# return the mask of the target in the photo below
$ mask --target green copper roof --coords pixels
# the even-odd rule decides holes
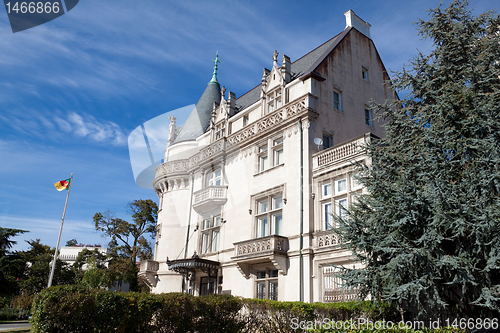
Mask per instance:
[[[209,84],[214,83],[218,83],[217,78],[218,63],[222,63],[220,62],[222,61],[218,60],[218,51],[217,51],[215,60],[214,58],[212,61],[214,61],[214,67],[213,76]]]
[[[221,87],[217,80],[217,73],[218,65],[221,61],[218,58],[218,53],[213,61],[215,62],[212,80],[210,81],[195,107],[182,127],[182,128],[174,142],[174,144],[180,142],[194,140],[206,131],[210,124],[214,103],[220,104],[221,100]]]

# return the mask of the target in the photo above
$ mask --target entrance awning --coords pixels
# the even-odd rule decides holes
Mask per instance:
[[[198,256],[193,256],[195,257],[184,259],[170,260],[169,261],[167,257],[167,264],[170,270],[176,271],[181,274],[184,274],[198,270],[202,271],[206,273],[210,276],[215,276],[217,271],[220,266],[220,262],[206,259],[199,258]]]

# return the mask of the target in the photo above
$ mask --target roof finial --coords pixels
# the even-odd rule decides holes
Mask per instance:
[[[218,51],[217,51],[215,59],[212,59],[213,62],[214,60],[214,67],[213,76],[210,82],[208,83],[217,83],[217,77],[218,63],[222,63],[220,62],[222,61],[218,60]]]
[[[279,54],[278,53],[276,49],[273,54],[273,64],[277,66],[277,59]]]

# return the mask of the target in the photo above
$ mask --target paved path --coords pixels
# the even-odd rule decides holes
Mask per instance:
[[[30,328],[31,326],[31,324],[27,321],[21,321],[17,322],[1,323],[0,324],[0,331],[6,331],[14,329],[25,328]]]

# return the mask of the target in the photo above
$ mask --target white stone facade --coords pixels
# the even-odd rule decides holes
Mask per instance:
[[[226,100],[223,88],[221,102],[214,105],[210,126],[197,139],[170,144],[166,149],[165,162],[156,169],[154,187],[160,199],[154,260],[141,262],[141,275],[146,277],[153,293],[186,291],[197,295],[212,292],[225,293],[250,298],[266,298],[289,301],[324,302],[348,300],[352,296],[338,290],[333,264],[359,265],[353,261],[349,252],[342,249],[338,241],[329,229],[330,213],[342,213],[340,205],[349,204],[362,189],[354,182],[352,161],[369,161],[360,153],[359,146],[367,143],[374,137],[383,137],[382,122],[374,120],[369,101],[382,102],[396,97],[387,82],[388,76],[372,41],[369,37],[369,24],[364,24],[362,34],[349,22],[364,22],[349,10],[348,25],[342,33],[293,63],[285,55],[280,66],[275,52],[271,70],[264,70],[261,85],[250,92],[257,96],[255,101],[238,109],[248,95],[237,99],[230,91]],[[314,138],[320,138],[324,144],[315,143]]]
[[[93,251],[97,249],[102,255],[106,256],[108,253],[108,249],[105,247],[90,247],[70,246],[61,247],[58,257],[58,259],[59,259],[69,264],[69,265],[73,265],[81,251],[85,249],[90,250],[88,251]],[[84,264],[83,268],[85,269],[86,268],[86,264]]]

